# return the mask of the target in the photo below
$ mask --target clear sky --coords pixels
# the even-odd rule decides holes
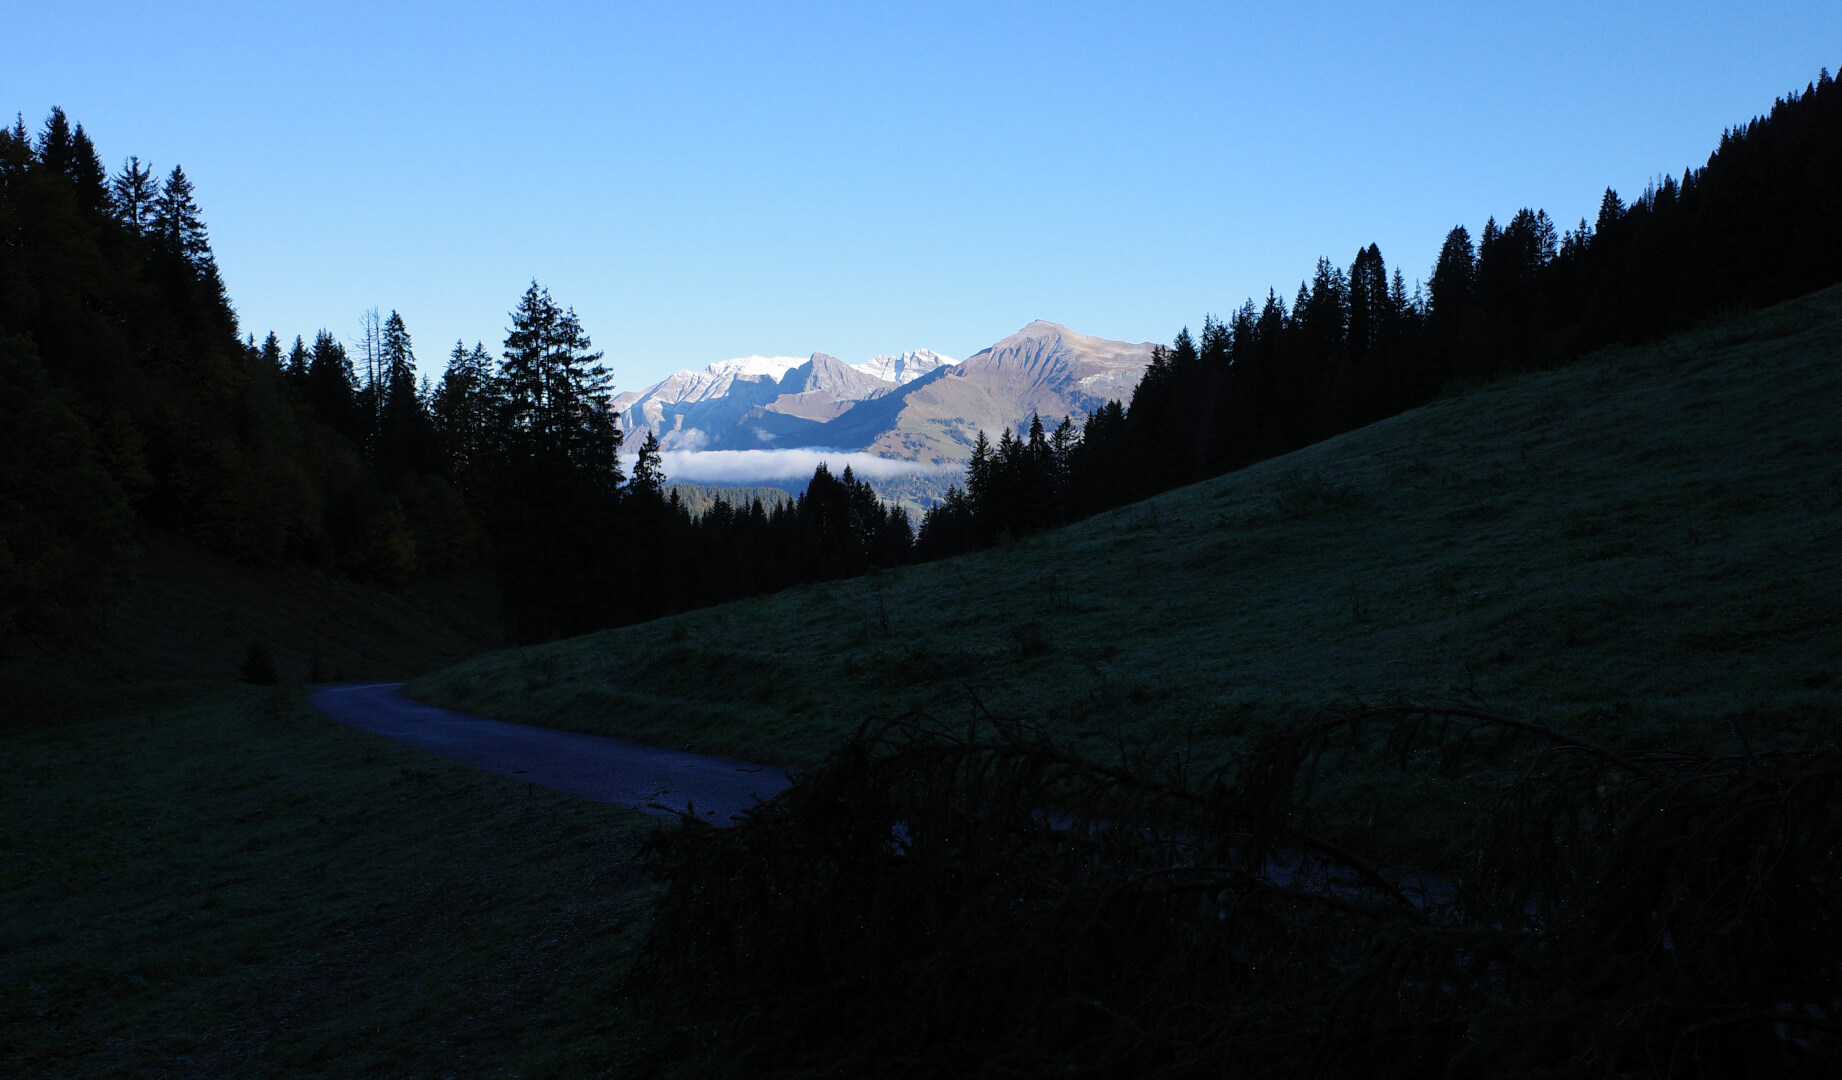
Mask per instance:
[[[245,330],[355,337],[365,307],[402,312],[426,371],[437,372],[456,337],[498,349],[511,305],[532,277],[575,308],[625,390],[728,356],[829,352],[856,363],[876,353],[927,347],[962,358],[1039,317],[1112,338],[1161,341],[1274,285],[1288,298],[1321,254],[1343,263],[1371,240],[1412,280],[1425,277],[1446,230],[1535,205],[1566,226],[1594,212],[1605,185],[1633,195],[1660,174],[1703,163],[1722,131],[1842,62],[1842,3],[1577,3],[849,4],[93,3],[10,3],[0,44],[0,107],[37,129],[54,104],[85,125],[111,170],[130,152],[190,175]]]

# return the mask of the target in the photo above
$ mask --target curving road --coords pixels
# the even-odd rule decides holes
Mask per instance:
[[[611,738],[491,720],[425,704],[400,694],[399,682],[321,687],[310,695],[308,703],[329,718],[466,764],[583,797],[672,817],[689,805],[706,821],[726,825],[741,811],[780,792],[790,784],[784,770],[746,762],[648,746]]]

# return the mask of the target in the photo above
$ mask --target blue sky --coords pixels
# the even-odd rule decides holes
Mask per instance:
[[[111,169],[129,152],[190,174],[246,330],[356,335],[364,308],[399,309],[432,373],[457,337],[498,349],[511,305],[532,277],[577,311],[624,389],[729,356],[829,351],[849,361],[925,346],[962,358],[1039,317],[1116,339],[1161,340],[1274,285],[1288,297],[1322,253],[1342,263],[1372,240],[1411,280],[1425,276],[1446,229],[1538,205],[1565,225],[1593,212],[1606,184],[1632,195],[1660,173],[1702,163],[1721,132],[1842,61],[1842,4],[1826,3],[781,5],[765,4],[91,4],[19,4],[0,39],[0,106],[37,128],[54,103],[86,126]]]

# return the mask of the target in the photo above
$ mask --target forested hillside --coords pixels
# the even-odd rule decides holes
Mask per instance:
[[[975,453],[965,482],[924,523],[919,542],[923,557],[940,557],[1078,518],[1290,451],[1429,401],[1450,386],[1560,365],[1597,346],[1651,340],[1706,320],[1796,297],[1842,279],[1842,93],[1826,70],[1802,92],[1778,100],[1768,115],[1723,132],[1706,165],[1658,181],[1629,203],[1607,188],[1595,220],[1563,229],[1542,209],[1519,209],[1504,223],[1488,220],[1476,237],[1462,224],[1448,232],[1425,287],[1416,286],[1372,244],[1358,250],[1347,268],[1323,257],[1289,303],[1277,289],[1258,302],[1250,298],[1225,318],[1205,317],[1199,334],[1183,331],[1157,355],[1129,399],[1096,411],[1080,430],[1008,431]]]
[[[191,181],[177,164],[162,176],[133,156],[111,177],[84,128],[55,109],[36,138],[20,122],[0,134],[0,356],[6,383],[0,444],[0,652],[99,634],[112,580],[132,565],[129,525],[135,520],[185,537],[209,550],[255,565],[289,560],[321,564],[361,578],[387,580],[468,557],[476,549],[464,508],[427,448],[427,433],[403,422],[414,381],[376,379],[363,397],[351,393],[350,363],[328,333],[286,358],[273,335],[262,348],[238,339],[238,323],[215,262]],[[391,341],[407,356],[406,334]]]
[[[676,499],[692,517],[700,517],[714,508],[719,499],[733,506],[748,506],[758,499],[771,508],[776,502],[790,501],[794,494],[780,488],[760,486],[739,487],[678,482],[672,482],[667,488],[668,498]]]
[[[621,433],[608,409],[609,376],[579,319],[534,282],[517,301],[500,355],[456,342],[439,384],[417,379],[415,344],[400,314],[369,312],[354,345],[323,328],[285,339],[271,330],[260,343],[237,323],[191,182],[179,165],[161,177],[134,156],[109,175],[88,132],[55,109],[35,136],[22,121],[0,131],[0,613],[0,654],[95,642],[132,559],[135,521],[246,564],[300,563],[391,587],[428,572],[489,562],[500,582],[508,633],[527,641],[578,632],[907,559],[910,530],[905,512],[886,507],[856,478],[820,472],[803,499],[735,504],[718,494],[696,510],[667,493],[655,442],[642,447],[631,481],[621,470]]]
[[[1749,309],[1828,285],[1842,275],[1842,95],[1828,73],[1760,118],[1725,132],[1705,166],[1663,179],[1628,203],[1608,189],[1595,220],[1561,230],[1541,209],[1450,231],[1423,290],[1369,244],[1347,268],[1323,258],[1289,304],[1275,290],[1161,349],[1127,403],[1115,400],[1077,425],[1036,423],[976,447],[966,480],[911,533],[909,518],[851,474],[821,470],[800,499],[777,506],[714,497],[706,508],[671,497],[655,440],[624,460],[607,371],[579,319],[535,282],[515,302],[499,352],[455,342],[440,381],[419,380],[411,331],[397,312],[371,312],[351,344],[326,329],[257,335],[239,324],[213,256],[193,184],[177,164],[162,174],[130,155],[110,174],[86,130],[55,109],[35,136],[20,120],[0,135],[0,653],[96,639],[114,583],[130,564],[136,520],[247,564],[302,563],[385,586],[451,567],[490,564],[504,598],[505,631],[515,640],[539,641],[900,563],[970,551],[1268,458],[1422,404],[1452,385],[1558,365],[1599,344],[1646,341],[1719,312]]]
[[[1500,379],[1272,460],[983,552],[534,647],[488,653],[408,685],[413,696],[473,713],[799,767],[797,783],[732,831],[688,823],[654,845],[668,881],[632,992],[661,1009],[660,1033],[721,1030],[708,1056],[763,1074],[960,1076],[1002,1059],[1013,1075],[1485,1076],[1832,1075],[1842,913],[1842,767],[1835,741],[1842,694],[1842,286],[1643,346],[1606,349],[1566,367]]]

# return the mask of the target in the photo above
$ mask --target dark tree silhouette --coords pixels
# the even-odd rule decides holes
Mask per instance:
[[[151,221],[153,204],[157,195],[151,165],[143,166],[137,156],[131,156],[124,160],[123,169],[110,180],[110,205],[117,218],[135,234],[139,234]]]

